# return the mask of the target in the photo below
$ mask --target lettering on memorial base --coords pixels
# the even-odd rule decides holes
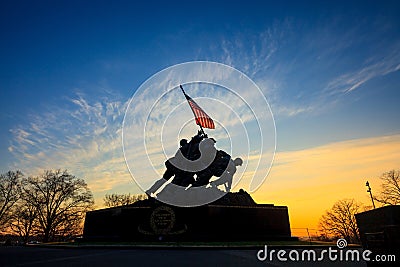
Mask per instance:
[[[173,228],[175,224],[175,213],[173,209],[169,207],[165,206],[160,206],[153,211],[150,217],[150,225],[155,234],[169,234]]]

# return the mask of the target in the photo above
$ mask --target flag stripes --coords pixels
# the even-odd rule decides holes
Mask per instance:
[[[191,108],[195,116],[196,124],[201,126],[205,128],[214,129],[215,129],[215,126],[213,121],[200,107],[195,101],[185,94],[185,98],[186,97]]]
[[[215,129],[215,126],[213,121],[201,108],[193,99],[186,94],[181,84],[180,87],[190,106],[195,117],[196,124],[200,126],[202,131],[202,127],[211,129]]]

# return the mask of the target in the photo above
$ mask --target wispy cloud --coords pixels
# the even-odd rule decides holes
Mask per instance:
[[[30,115],[30,123],[26,125],[21,125],[11,130],[13,137],[9,150],[14,156],[16,160],[14,168],[22,169],[27,175],[36,175],[45,169],[52,169],[56,168],[67,169],[72,173],[86,180],[89,185],[97,195],[101,194],[117,185],[126,184],[134,190],[137,190],[127,170],[122,152],[121,131],[123,116],[127,102],[116,95],[106,95],[100,100],[86,97],[84,93],[78,93],[75,97],[67,99],[65,105],[47,107],[48,110],[39,114]]]
[[[242,33],[221,40],[220,47],[214,47],[210,50],[220,54],[219,60],[233,66],[242,71],[255,81],[266,96],[272,107],[274,113],[278,119],[312,113],[317,114],[329,107],[338,103],[349,93],[361,87],[376,77],[387,75],[400,69],[400,41],[391,39],[390,32],[386,32],[377,21],[361,21],[344,30],[339,32],[340,18],[336,18],[329,23],[327,22],[314,26],[307,31],[296,32],[296,27],[309,27],[302,22],[286,19],[275,23],[256,35]],[[367,27],[374,27],[367,33],[363,30]]]
[[[362,67],[354,71],[340,75],[340,76],[335,78],[328,83],[324,91],[331,95],[347,93],[351,92],[359,88],[364,84],[372,79],[377,77],[386,75],[396,71],[400,70],[400,43],[394,46],[393,49],[388,49],[386,53],[377,55],[370,58],[365,61]]]

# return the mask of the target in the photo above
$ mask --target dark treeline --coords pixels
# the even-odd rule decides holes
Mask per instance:
[[[67,171],[55,170],[47,170],[38,176],[29,177],[25,177],[21,171],[11,171],[0,175],[0,231],[4,233],[12,234],[20,236],[21,241],[25,243],[33,237],[43,242],[68,240],[76,236],[81,234],[85,213],[93,208],[94,202],[93,196],[87,185],[83,179],[78,178]]]
[[[319,226],[323,238],[343,238],[352,243],[360,243],[360,236],[358,227],[355,218],[355,214],[371,209],[374,207],[364,205],[354,199],[342,199],[335,203],[330,210],[327,210],[320,220]],[[376,190],[373,199],[382,206],[392,205],[396,205],[400,204],[400,170],[392,170],[382,174],[380,177],[381,184],[379,190]]]
[[[104,198],[103,197],[104,205],[107,207],[114,207],[132,204],[138,201],[147,199],[147,195],[145,194],[132,195],[128,193],[129,194],[117,194],[113,193],[115,194],[106,194]]]

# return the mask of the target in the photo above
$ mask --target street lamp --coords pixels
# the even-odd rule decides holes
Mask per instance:
[[[372,199],[373,208],[375,209],[374,199],[373,198],[371,188],[368,181],[366,183],[367,188],[369,189],[366,191],[370,193],[371,201]]]

